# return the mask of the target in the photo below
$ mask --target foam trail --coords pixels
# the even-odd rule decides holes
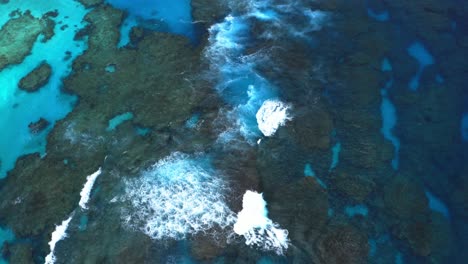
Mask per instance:
[[[101,173],[102,171],[100,167],[97,171],[92,174],[88,176],[87,175],[87,180],[81,192],[80,193],[81,198],[79,202],[79,206],[83,209],[88,209],[87,204],[90,198],[91,191],[94,184],[97,178]]]
[[[243,197],[243,209],[238,213],[236,222],[234,225],[234,231],[236,234],[244,236],[247,245],[259,247],[260,249],[267,250],[273,250],[276,254],[281,255],[287,250],[289,241],[288,236],[288,231],[285,229],[280,229],[278,224],[272,222],[267,215],[266,202],[263,198],[262,194],[252,191],[246,191]]]
[[[56,226],[56,230],[52,233],[50,242],[48,243],[50,247],[50,253],[46,256],[45,260],[45,264],[51,264],[55,263],[56,258],[54,254],[55,247],[57,243],[58,242],[66,238],[67,236],[66,231],[73,216],[70,216],[70,217],[62,222],[61,225]]]

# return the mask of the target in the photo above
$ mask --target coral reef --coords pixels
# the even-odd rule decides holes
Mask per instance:
[[[35,18],[27,11],[24,13],[19,15],[19,17],[15,17],[9,20],[0,30],[0,70],[11,64],[18,64],[29,54],[35,42],[42,33],[44,37],[40,40],[45,42],[53,36],[55,23],[48,18]],[[18,32],[25,32],[19,35]]]

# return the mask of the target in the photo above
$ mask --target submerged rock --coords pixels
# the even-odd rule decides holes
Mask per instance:
[[[352,226],[340,226],[336,227],[332,227],[324,234],[320,238],[316,246],[318,255],[321,260],[320,263],[335,264],[345,263],[352,264],[357,264],[366,263],[368,255],[369,249],[368,241],[367,237]]]
[[[375,187],[375,183],[367,177],[363,177],[358,175],[350,175],[344,172],[338,172],[332,175],[331,179],[333,183],[333,187],[337,189],[337,191],[350,197],[356,201],[361,202],[365,200],[368,195],[372,192]]]
[[[413,180],[409,179],[410,175],[398,175],[388,183],[384,190],[384,196],[385,206],[399,219],[412,219],[425,218],[429,212],[428,202],[424,190],[420,184]]]
[[[19,81],[19,88],[28,92],[34,92],[38,90],[47,83],[51,75],[52,71],[52,69],[50,65],[46,62],[42,62],[39,66],[34,69]]]
[[[38,121],[34,122],[31,122],[28,126],[29,129],[32,134],[37,134],[41,132],[46,128],[49,126],[50,122],[45,119],[41,117]]]
[[[36,40],[40,34],[44,35],[43,41],[45,42],[53,36],[53,31],[55,24],[53,21],[47,18],[43,19],[34,18],[28,11],[18,17],[19,18],[13,18],[6,23],[0,30],[0,70],[1,70],[8,65],[20,63],[30,52]]]

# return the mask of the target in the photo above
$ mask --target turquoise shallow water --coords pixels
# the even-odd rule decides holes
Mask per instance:
[[[466,259],[468,208],[467,146],[468,138],[468,93],[465,88],[467,45],[466,4],[459,1],[436,2],[370,1],[363,3],[312,1],[203,1],[199,0],[157,1],[11,1],[0,4],[0,27],[9,22],[11,10],[29,11],[38,20],[47,12],[56,10],[54,36],[45,43],[40,35],[25,58],[0,70],[0,263],[146,263],[463,263]],[[34,93],[19,89],[19,81],[45,60],[53,70],[47,83]],[[30,126],[42,118],[51,123],[37,134]],[[15,36],[31,34],[19,27]]]

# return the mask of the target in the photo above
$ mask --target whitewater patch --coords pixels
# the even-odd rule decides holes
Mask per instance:
[[[54,252],[56,244],[61,240],[65,239],[67,236],[66,231],[73,216],[70,216],[69,218],[63,221],[60,225],[56,226],[56,230],[52,233],[50,242],[48,243],[50,248],[50,253],[46,256],[45,260],[45,264],[51,264],[55,263],[56,259]]]
[[[92,174],[87,176],[87,180],[81,192],[80,193],[81,198],[79,202],[79,206],[83,209],[88,209],[87,204],[90,198],[91,191],[95,182],[97,178],[101,173],[102,171],[100,167],[97,171]]]
[[[67,219],[63,221],[60,225],[57,225],[55,231],[52,232],[51,236],[51,240],[49,241],[50,253],[46,256],[45,260],[45,264],[52,264],[56,262],[55,252],[54,254],[56,244],[67,237],[67,233],[66,232],[69,226],[69,225],[75,214],[74,210]],[[97,171],[92,174],[87,176],[87,180],[80,194],[81,198],[79,202],[79,206],[83,209],[88,209],[86,205],[90,198],[90,194],[95,181],[102,171],[100,167]]]
[[[274,223],[271,219],[268,218],[268,212],[266,208],[267,202],[263,199],[263,195],[253,191],[246,191],[243,197],[243,209],[238,213],[236,222],[234,225],[234,231],[236,234],[244,236],[247,245],[251,246],[255,246],[261,249],[270,251],[276,251],[274,252],[281,256],[288,247],[289,240],[288,239],[288,231],[285,229],[280,229],[278,224]]]
[[[258,127],[263,134],[268,137],[273,135],[279,127],[285,125],[286,121],[293,119],[288,115],[288,111],[291,107],[289,105],[277,100],[266,100],[262,105],[256,114],[257,124],[258,122]]]
[[[125,188],[126,194],[124,200],[131,204],[131,209],[124,211],[123,219],[130,227],[140,230],[153,239],[182,239],[189,235],[207,231],[215,227],[225,228],[233,224],[235,220],[235,215],[224,202],[227,188],[215,170],[211,166],[208,158],[201,156],[193,156],[177,152],[155,163],[152,167],[145,171],[136,179],[125,181]]]
[[[237,139],[239,134],[253,146],[261,135],[270,136],[290,118],[285,110],[291,106],[278,101],[279,89],[257,71],[258,65],[271,62],[270,50],[277,47],[261,45],[256,49],[255,39],[273,39],[290,37],[303,39],[308,42],[312,32],[321,30],[328,22],[330,14],[319,10],[312,10],[294,2],[281,5],[274,4],[270,1],[244,1],[234,2],[230,1],[229,5],[232,11],[224,20],[211,26],[209,30],[209,44],[203,53],[210,66],[210,70],[207,74],[208,78],[217,82],[215,88],[225,102],[229,105],[228,110],[224,109],[223,114],[229,115],[226,130],[220,134],[219,141],[227,142]],[[290,22],[296,19],[309,22],[299,26]],[[253,35],[251,29],[254,27],[261,30]],[[259,27],[254,26],[259,23],[263,25]]]

